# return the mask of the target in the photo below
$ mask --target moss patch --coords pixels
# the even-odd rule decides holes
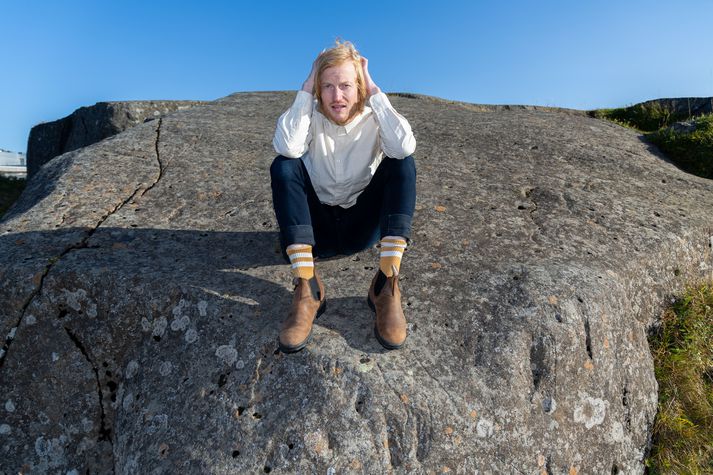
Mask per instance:
[[[652,453],[646,463],[651,474],[676,473],[713,473],[713,282],[695,288],[691,288],[666,311],[662,318],[661,325],[650,339],[650,343],[655,365],[656,378],[659,384],[659,399],[658,412],[654,426]]]

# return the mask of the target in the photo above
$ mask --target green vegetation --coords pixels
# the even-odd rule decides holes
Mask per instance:
[[[22,192],[25,187],[26,181],[25,179],[17,179],[0,176],[0,219],[4,215],[8,208],[15,202]]]
[[[704,115],[693,118],[686,114],[674,112],[655,102],[636,104],[630,107],[614,109],[601,109],[592,111],[591,115],[598,118],[611,120],[623,126],[633,128],[645,134],[646,139],[658,146],[663,153],[674,163],[682,169],[690,173],[706,178],[713,178],[713,115]],[[692,132],[688,132],[681,130],[677,131],[670,127],[675,123],[690,120]]]
[[[643,132],[653,132],[671,125],[676,122],[689,119],[688,114],[677,114],[657,103],[644,103],[624,108],[608,109],[601,109],[593,111],[593,116],[597,118],[608,119],[627,127],[633,128]]]
[[[659,402],[657,418],[654,425],[653,446],[647,465],[651,474],[675,473],[701,474],[713,472],[713,282],[697,287],[691,288],[666,311],[662,318],[661,326],[650,339],[651,350],[654,357],[656,377],[659,384]]]
[[[690,133],[676,132],[671,128],[663,128],[656,132],[647,135],[648,139],[655,144],[675,163],[685,171],[706,178],[713,178],[713,115],[705,115],[694,119],[695,129]]]
[[[649,474],[713,474],[713,282],[696,287],[691,287],[664,313],[660,326],[650,340],[659,390],[658,413],[654,424],[651,454],[646,463]],[[643,133],[646,139],[657,146],[668,158],[685,171],[707,178],[713,178],[713,114],[691,117],[687,114],[677,114],[654,102],[618,109],[604,109],[591,112],[594,117],[610,120]],[[690,131],[682,127],[677,129],[670,126],[679,121],[689,121]]]

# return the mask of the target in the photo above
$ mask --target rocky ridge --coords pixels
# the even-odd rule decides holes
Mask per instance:
[[[7,335],[0,357],[0,471],[62,472],[361,473],[641,473],[656,407],[656,383],[645,334],[668,298],[688,281],[711,274],[713,182],[678,171],[633,131],[571,111],[541,110],[477,110],[477,106],[412,95],[392,95],[394,106],[409,119],[417,135],[418,196],[414,238],[402,265],[404,303],[411,333],[405,349],[386,353],[373,338],[373,318],[364,299],[377,262],[374,250],[317,263],[324,277],[330,309],[317,322],[313,341],[304,352],[287,356],[277,352],[277,329],[290,304],[290,273],[281,260],[271,203],[268,168],[274,155],[270,143],[276,118],[290,103],[295,93],[245,93],[165,116],[48,162],[29,182],[26,191],[0,224],[0,335]]]
[[[713,113],[713,97],[684,97],[682,98],[664,98],[647,101],[630,107],[640,106],[646,109],[658,108],[666,111],[675,116],[680,116],[688,118],[695,117],[702,115]]]
[[[28,176],[34,175],[43,165],[56,156],[87,146],[117,134],[140,123],[156,119],[169,113],[190,108],[205,103],[200,101],[117,101],[113,102],[100,102],[88,107],[81,107],[68,116],[55,121],[38,124],[31,129],[28,140],[27,155]]]

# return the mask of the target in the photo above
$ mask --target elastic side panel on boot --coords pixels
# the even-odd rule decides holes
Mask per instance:
[[[317,279],[318,278],[314,277],[308,281],[309,283],[310,290],[313,297],[317,300],[321,300],[321,294],[317,280]]]
[[[383,288],[387,280],[387,278],[385,274],[380,270],[379,269],[377,276],[377,277],[374,288],[374,292],[375,296],[378,296]]]

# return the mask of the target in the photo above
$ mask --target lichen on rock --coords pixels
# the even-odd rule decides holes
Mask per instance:
[[[291,300],[290,272],[281,259],[268,179],[275,119],[290,105],[295,93],[241,93],[138,125],[92,145],[55,157],[32,176],[22,197],[0,223],[0,388],[0,471],[111,472],[251,473],[272,471],[311,473],[424,473],[448,470],[457,473],[570,473],[640,473],[656,408],[656,383],[645,334],[668,297],[690,279],[711,273],[713,183],[677,170],[633,132],[575,111],[470,105],[415,95],[393,95],[391,100],[412,125],[417,137],[417,200],[413,239],[402,265],[402,285],[410,335],[403,350],[386,352],[373,337],[373,316],[364,300],[378,261],[374,250],[320,262],[330,308],[316,323],[312,342],[300,353],[285,356],[277,351],[277,333]]]

